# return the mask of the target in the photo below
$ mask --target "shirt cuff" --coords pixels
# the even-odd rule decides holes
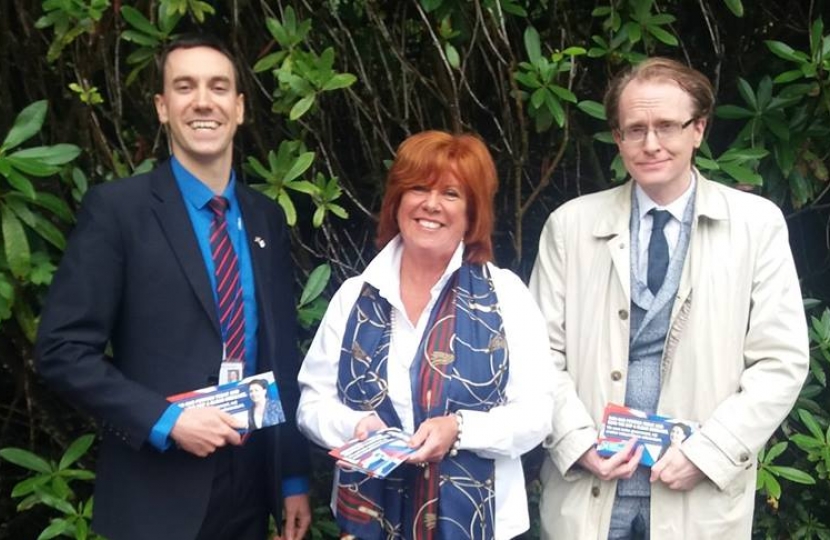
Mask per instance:
[[[176,422],[183,411],[183,409],[176,404],[171,404],[162,414],[152,428],[148,440],[150,444],[158,450],[163,452],[172,446],[172,441],[169,436]]]
[[[505,429],[494,429],[492,419],[487,411],[459,410],[455,414],[462,414],[463,420],[458,437],[458,449],[474,451],[479,450],[488,450],[500,448],[508,448],[512,439],[512,433]]]
[[[283,498],[291,496],[308,494],[309,490],[309,481],[307,477],[301,476],[297,476],[293,477],[289,477],[282,480],[282,488]]]

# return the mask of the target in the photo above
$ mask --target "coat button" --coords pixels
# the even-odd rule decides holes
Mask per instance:
[[[599,497],[600,495],[600,488],[597,486],[593,486],[591,489],[591,493],[593,497]]]
[[[620,371],[616,370],[611,373],[611,379],[614,381],[618,381],[622,379],[622,374]]]
[[[629,314],[628,310],[624,309],[620,309],[618,312],[619,318],[624,321],[628,319],[629,315]]]
[[[745,462],[749,460],[750,458],[748,454],[746,453],[741,453],[739,456],[739,458],[741,462]]]

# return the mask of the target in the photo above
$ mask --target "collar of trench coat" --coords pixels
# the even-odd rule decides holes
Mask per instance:
[[[620,249],[610,249],[622,238],[625,243],[630,242],[630,219],[632,190],[635,182],[630,179],[616,194],[616,200],[613,209],[596,222],[592,233],[597,239],[605,238],[608,242],[614,267],[627,300],[630,304],[630,267],[629,262],[630,250]],[[700,223],[705,220],[728,220],[728,211],[726,202],[723,197],[699,171],[693,167],[692,171],[698,179],[695,196],[695,204],[692,229],[693,238]],[[685,261],[678,293],[678,302],[675,302],[672,317],[676,315],[677,310],[681,307],[691,291],[691,284],[697,271],[694,265],[694,242],[690,242],[690,252]]]

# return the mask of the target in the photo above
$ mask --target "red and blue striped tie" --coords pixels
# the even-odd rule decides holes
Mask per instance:
[[[208,204],[214,214],[210,232],[210,243],[214,267],[220,324],[225,346],[225,360],[245,360],[245,321],[242,292],[238,260],[227,230],[226,213],[228,206],[228,199],[215,195]]]

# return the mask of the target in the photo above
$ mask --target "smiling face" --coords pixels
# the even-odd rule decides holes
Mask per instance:
[[[695,111],[691,96],[673,81],[660,79],[650,80],[634,80],[627,84],[620,95],[618,109],[619,129],[614,131],[614,137],[626,169],[637,184],[656,202],[665,205],[681,196],[690,184],[693,151],[700,146],[706,125],[706,119],[697,119],[673,138],[660,140],[653,129],[673,123],[682,124],[694,117]],[[648,129],[645,139],[641,141],[623,140],[621,132],[636,127]]]
[[[424,184],[405,191],[401,199],[397,214],[397,221],[405,250],[411,255],[419,257],[429,257],[447,264],[463,238],[468,226],[466,197],[462,185],[451,172],[447,171],[432,185]]]
[[[266,389],[260,385],[252,382],[248,389],[248,393],[251,400],[254,404],[259,404],[265,402],[266,398]]]
[[[238,92],[233,64],[229,58],[217,50],[203,46],[173,50],[166,58],[164,69],[164,92],[155,96],[155,103],[159,121],[167,127],[173,154],[188,170],[197,174],[206,168],[226,167],[229,172],[232,161],[232,142],[237,129],[244,119],[244,96]]]
[[[671,446],[678,446],[684,441],[686,436],[685,432],[682,427],[676,425],[671,428],[670,435],[670,442]]]

